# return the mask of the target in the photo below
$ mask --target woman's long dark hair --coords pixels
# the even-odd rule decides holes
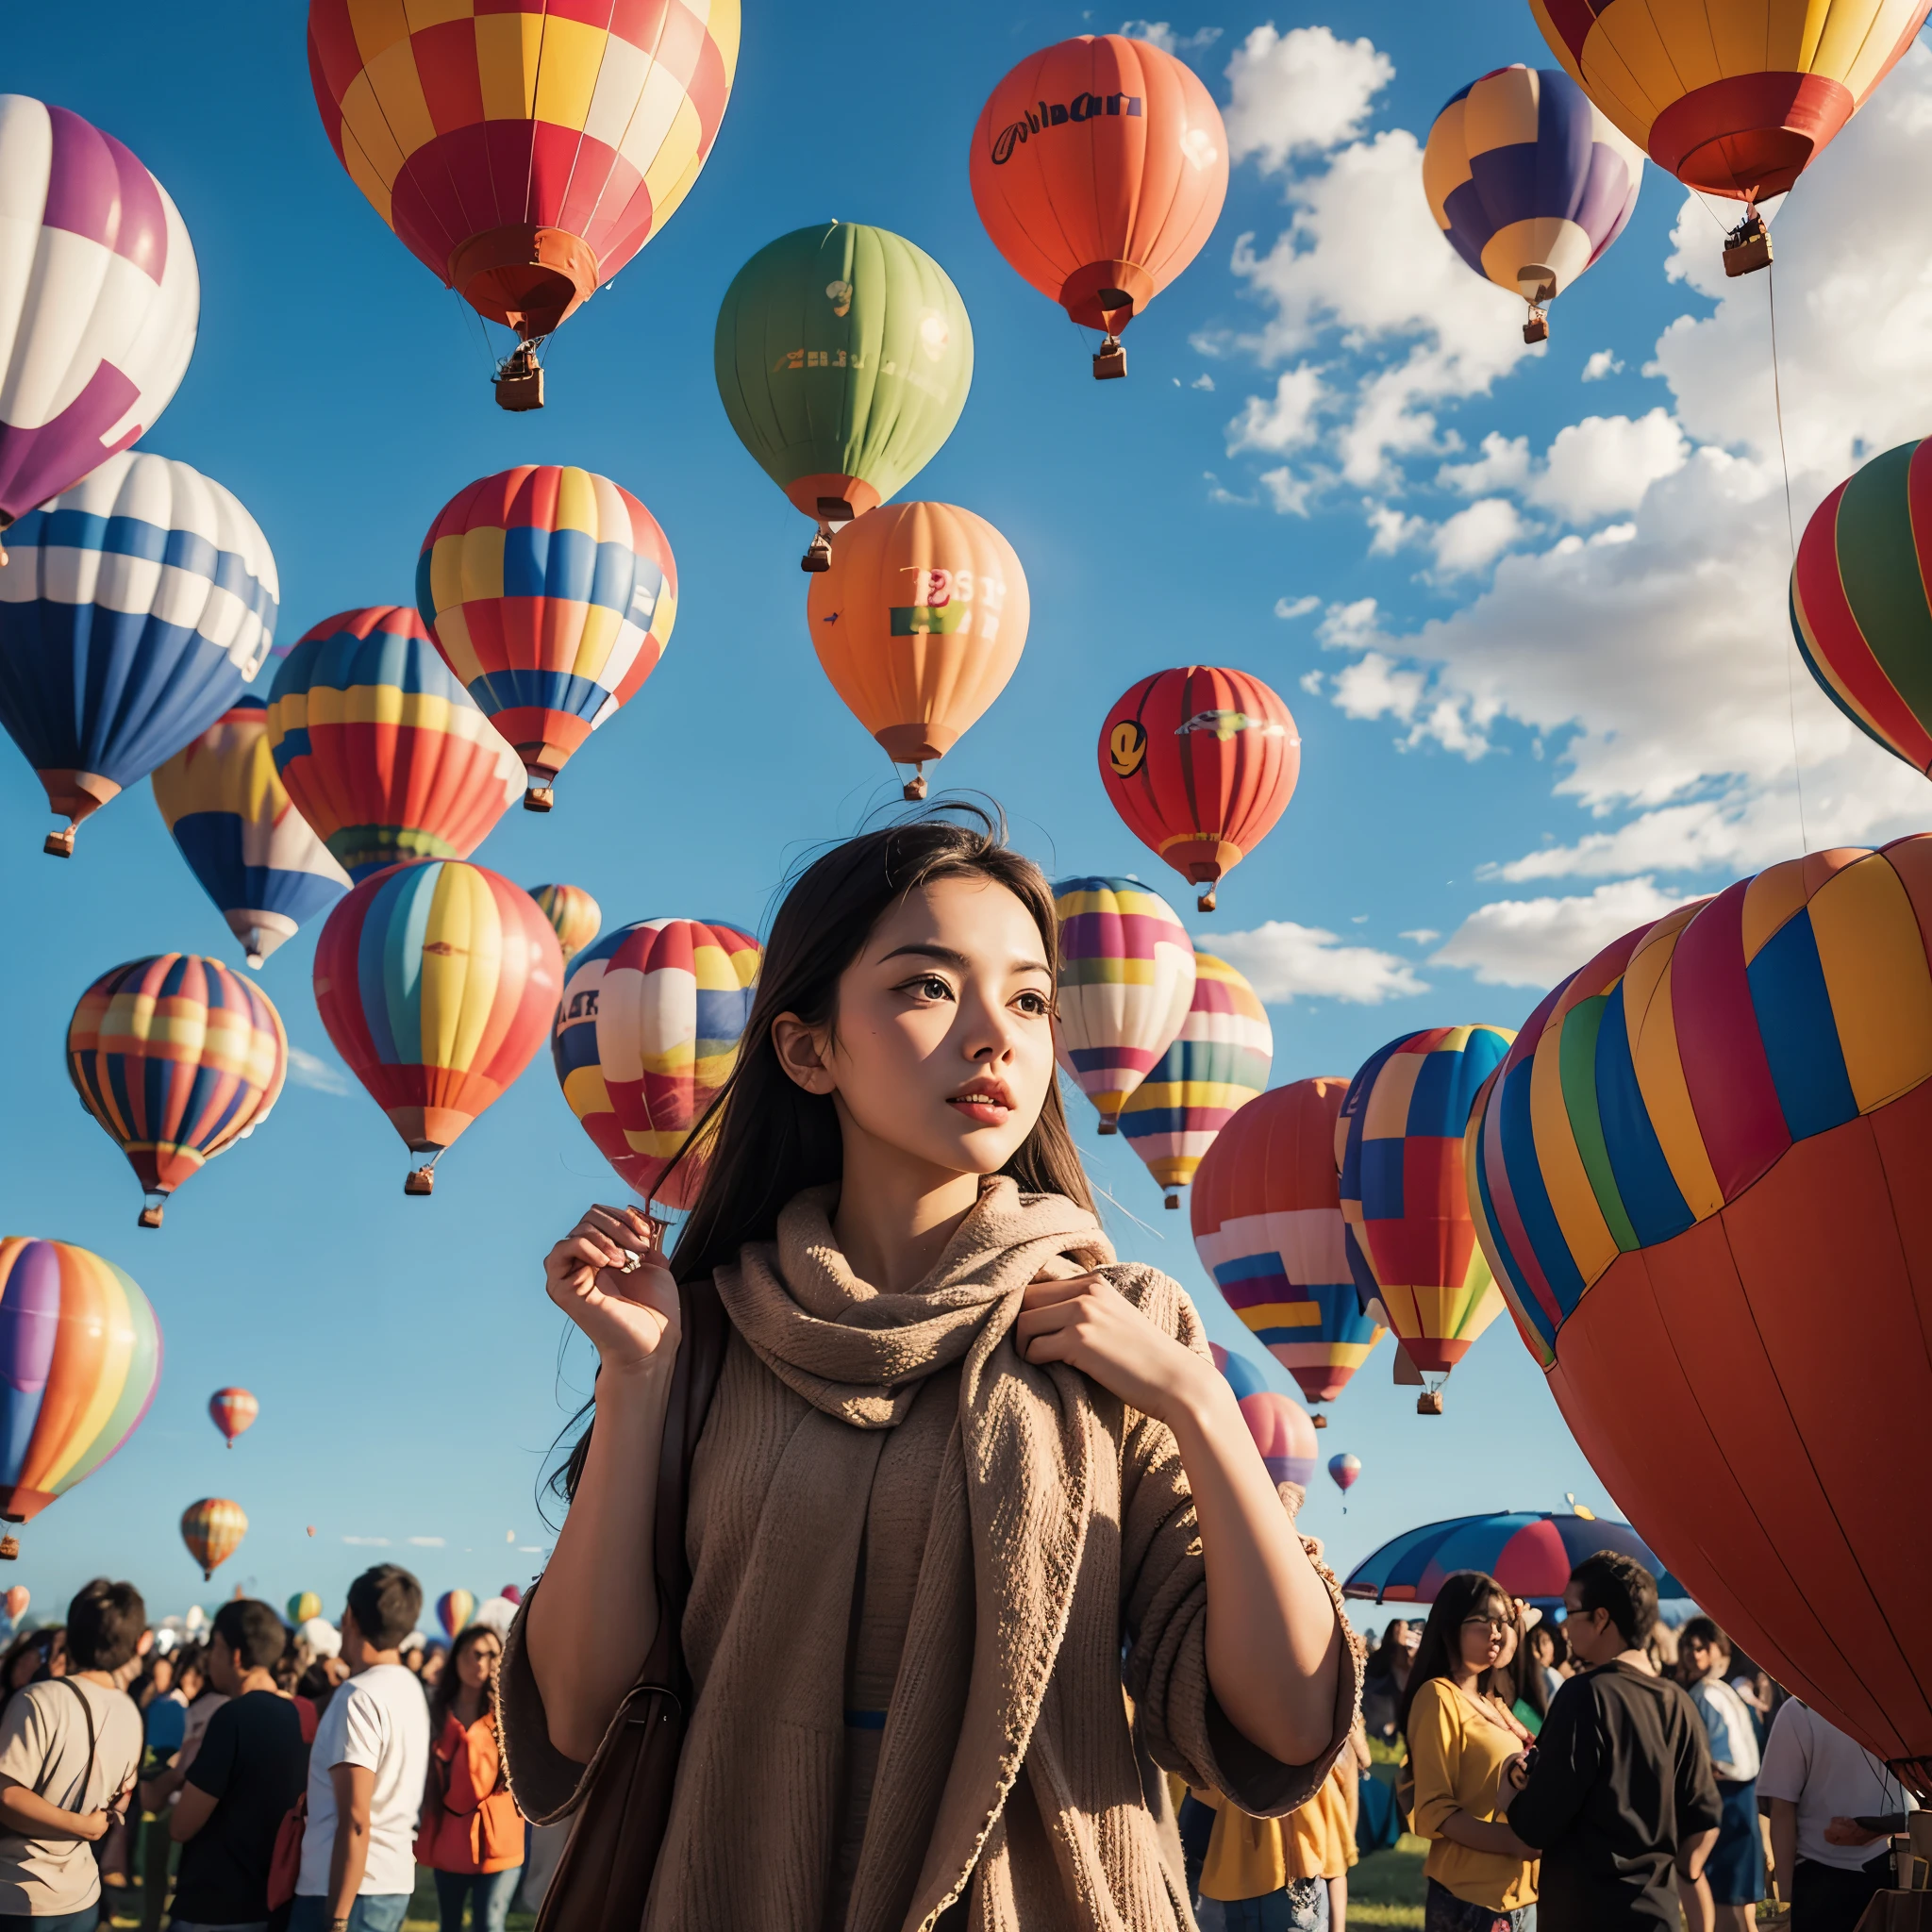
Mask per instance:
[[[774,1020],[789,1012],[813,1027],[835,1022],[838,984],[883,918],[908,893],[945,878],[974,878],[1000,885],[1019,899],[1033,919],[1056,986],[1058,972],[1058,927],[1052,887],[1037,864],[1007,846],[1003,814],[952,801],[848,841],[819,857],[791,885],[773,923],[736,1065],[672,1166],[705,1148],[703,1181],[669,1260],[679,1282],[703,1278],[737,1257],[744,1243],[774,1239],[779,1211],[801,1191],[840,1180],[843,1144],[833,1097],[806,1091],[784,1070],[771,1035]],[[1054,1080],[1036,1125],[1002,1169],[1027,1193],[1058,1193],[1092,1212],[1094,1202]],[[573,1494],[588,1452],[588,1428],[549,1485],[566,1499]]]
[[[1397,1729],[1407,1740],[1410,1710],[1422,1685],[1431,1679],[1451,1677],[1460,1663],[1460,1631],[1465,1619],[1480,1614],[1499,1615],[1517,1626],[1520,1657],[1522,1633],[1516,1603],[1492,1576],[1481,1572],[1461,1571],[1445,1577],[1431,1607],[1399,1707]],[[1489,1696],[1496,1672],[1487,1670],[1478,1674],[1476,1689],[1478,1696]]]

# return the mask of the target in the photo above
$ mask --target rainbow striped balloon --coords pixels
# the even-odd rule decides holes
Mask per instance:
[[[248,1519],[239,1504],[225,1498],[204,1498],[189,1506],[180,1520],[180,1533],[185,1545],[202,1570],[205,1580],[239,1548],[248,1529]]]
[[[567,1102],[597,1147],[639,1195],[682,1208],[693,1200],[702,1167],[696,1156],[681,1163],[667,1188],[657,1190],[661,1177],[732,1071],[763,956],[753,937],[722,924],[666,918],[619,927],[578,956],[566,983],[553,1039],[554,1064]]]
[[[287,1040],[278,1013],[266,995],[218,960],[201,956],[171,954],[130,961],[103,975],[83,994],[69,1024],[67,1069],[84,1106],[122,1149],[149,1198],[139,1224],[159,1227],[164,1199],[207,1163],[264,1123],[281,1092],[287,1070]]]
[[[1178,916],[1161,897],[1134,879],[1093,876],[1063,880],[1055,885],[1059,947],[1056,1050],[1058,1060],[1097,1108],[1103,1135],[1117,1132],[1121,1108],[1174,1041],[1187,1016],[1196,982],[1193,946]]]
[[[265,701],[244,695],[207,730],[154,771],[152,782],[156,802],[187,863],[246,951],[249,965],[257,968],[306,920],[327,910],[349,889],[348,877],[295,807],[278,777],[269,742]]]
[[[1348,1087],[1335,1128],[1340,1201],[1348,1231],[1348,1257],[1364,1310],[1393,1332],[1414,1367],[1424,1374],[1446,1375],[1504,1307],[1472,1222],[1462,1174],[1462,1137],[1478,1093],[1517,1036],[1492,1025],[1430,1028],[1391,1041],[1367,1060]]]
[[[459,1588],[444,1592],[436,1605],[438,1619],[447,1638],[453,1640],[471,1622],[475,1607],[475,1600],[472,1592]]]
[[[159,1378],[164,1348],[154,1308],[125,1271],[86,1249],[60,1241],[0,1236],[0,1518],[25,1523],[117,1453],[144,1418]]]
[[[600,905],[588,891],[569,884],[545,884],[527,889],[557,934],[566,964],[595,939],[603,922]]]
[[[1178,1036],[1120,1109],[1120,1130],[1166,1192],[1166,1208],[1179,1209],[1178,1190],[1189,1184],[1218,1133],[1240,1108],[1265,1090],[1272,1065],[1274,1039],[1264,1008],[1244,976],[1224,961],[1196,948],[1194,992]]]
[[[677,612],[676,567],[665,535],[641,501],[611,480],[580,468],[521,466],[470,484],[442,508],[424,540],[417,573],[417,607],[444,661],[523,761],[530,783],[525,805],[546,810],[557,773],[588,737],[642,687],[669,641]]]
[[[357,883],[398,860],[466,857],[480,843],[523,789],[521,763],[438,657],[415,610],[397,607],[368,607],[325,619],[304,635],[276,670],[267,707],[269,740],[278,774],[298,809]]]
[[[435,1159],[515,1080],[542,1043],[564,980],[557,934],[530,896],[491,871],[456,860],[425,860],[395,867],[363,882],[333,911],[321,935],[314,964],[314,990],[322,1020],[339,1052],[412,1151],[432,1157],[405,1184],[408,1193],[431,1192]]]

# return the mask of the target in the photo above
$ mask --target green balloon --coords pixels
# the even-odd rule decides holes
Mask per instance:
[[[286,1607],[288,1622],[292,1625],[297,1625],[322,1615],[322,1603],[318,1594],[311,1591],[303,1591],[291,1596]]]
[[[878,227],[835,222],[792,231],[759,250],[734,277],[720,309],[714,342],[715,379],[732,426],[753,456],[804,514],[822,518],[821,500],[850,506],[842,514],[861,513],[902,489],[940,449],[962,412],[973,373],[971,321],[956,287],[937,262],[909,241]]]

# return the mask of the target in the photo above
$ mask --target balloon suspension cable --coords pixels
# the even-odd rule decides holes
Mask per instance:
[[[1549,341],[1550,330],[1545,308],[1539,303],[1531,302],[1528,307],[1528,313],[1523,328],[1523,339],[1525,344],[1536,344]]]
[[[927,783],[921,765],[915,765],[915,775],[904,783],[901,795],[905,801],[911,802],[924,801],[927,795]]]
[[[66,827],[50,832],[45,837],[42,849],[45,855],[61,858],[71,858],[74,854],[76,826],[71,824]]]
[[[1775,313],[1775,276],[1766,257],[1771,353],[1775,415],[1783,473],[1790,556],[1794,568],[1796,559],[1795,527],[1786,436],[1783,421]],[[1793,661],[1798,652],[1794,636],[1784,647],[1788,691],[1788,712],[1792,752],[1794,781],[1803,851],[1808,856],[1809,846],[1795,714],[1795,676]]]
[[[139,1214],[137,1224],[141,1228],[158,1229],[162,1225],[164,1202],[160,1197],[147,1201]]]

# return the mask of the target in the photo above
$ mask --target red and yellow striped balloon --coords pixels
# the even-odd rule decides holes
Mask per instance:
[[[259,1415],[259,1403],[250,1391],[237,1387],[217,1390],[209,1399],[208,1407],[210,1418],[232,1448],[234,1440],[250,1427]]]
[[[287,1068],[287,1040],[278,1013],[266,995],[215,958],[170,953],[129,962],[100,977],[82,996],[69,1024],[67,1042],[68,1072],[84,1106],[123,1150],[148,1197],[139,1224],[158,1228],[164,1201],[183,1182],[265,1121],[281,1091]]]
[[[602,914],[598,902],[585,890],[567,884],[546,884],[528,888],[530,894],[557,933],[565,963],[595,940],[601,927]]]
[[[180,1533],[184,1543],[203,1572],[205,1580],[239,1548],[248,1529],[248,1519],[239,1504],[225,1498],[204,1498],[189,1506],[181,1517]]]

